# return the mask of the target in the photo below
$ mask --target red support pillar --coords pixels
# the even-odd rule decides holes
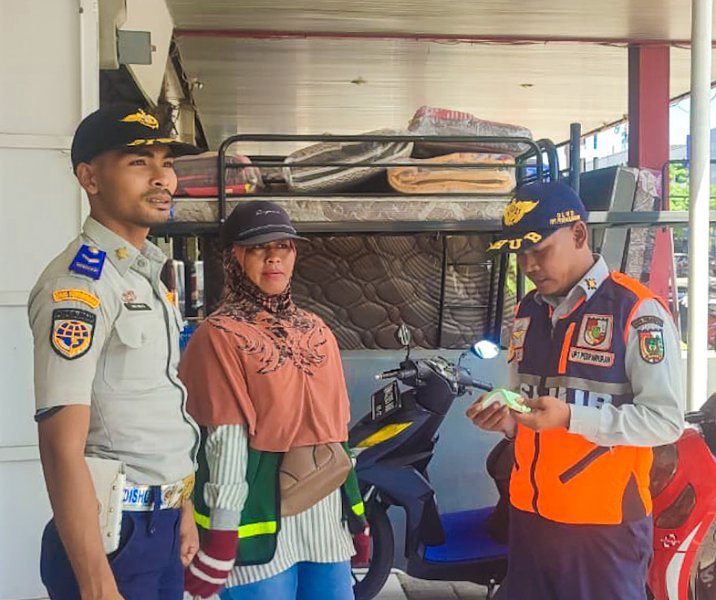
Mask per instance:
[[[629,120],[628,161],[631,167],[654,170],[659,181],[669,159],[669,116],[670,50],[669,46],[653,46],[630,46],[628,50],[629,78],[629,98],[628,102]],[[673,257],[673,242],[670,230],[662,228],[656,230],[650,276],[648,284],[651,290],[666,299],[670,298],[669,289],[676,291]],[[668,209],[668,190],[662,190],[664,209]]]
[[[630,46],[628,50],[629,72],[629,99],[628,103],[629,119],[628,166],[661,170],[669,158],[669,98],[670,50],[669,46]]]

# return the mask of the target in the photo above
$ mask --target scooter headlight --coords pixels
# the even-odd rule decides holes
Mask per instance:
[[[659,495],[667,486],[676,474],[679,458],[678,450],[675,444],[663,445],[653,449],[653,462],[650,475],[650,490],[653,497]]]

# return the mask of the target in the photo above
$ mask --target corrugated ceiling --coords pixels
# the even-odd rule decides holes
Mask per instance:
[[[193,93],[210,143],[215,148],[225,136],[235,133],[355,133],[377,129],[405,127],[413,113],[422,103],[467,111],[486,119],[516,123],[529,127],[535,136],[565,140],[571,121],[580,121],[586,132],[622,118],[627,111],[627,49],[619,40],[627,38],[681,40],[689,38],[689,0],[603,0],[599,2],[561,0],[520,13],[520,3],[503,1],[450,3],[393,1],[379,2],[297,2],[287,6],[275,1],[250,2],[167,0],[176,24],[179,47],[187,74],[204,85]],[[689,91],[689,49],[671,48],[671,92],[673,97]],[[494,40],[469,43],[408,39],[405,34],[463,35]],[[612,39],[615,43],[539,43],[539,39]],[[306,38],[271,39],[266,32],[307,32]],[[312,37],[311,32],[334,32],[338,37]],[[389,39],[360,38],[361,33],[370,36],[389,34]],[[199,35],[196,29],[222,30]],[[530,43],[516,42],[519,37],[530,37]]]

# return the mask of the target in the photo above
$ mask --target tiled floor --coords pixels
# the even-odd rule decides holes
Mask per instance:
[[[440,582],[419,580],[411,577],[400,571],[395,571],[391,576],[376,600],[484,600],[486,596],[486,588],[471,583],[459,582]]]

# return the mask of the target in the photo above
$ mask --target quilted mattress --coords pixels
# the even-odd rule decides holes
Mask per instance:
[[[489,294],[491,263],[485,260],[485,249],[490,236],[449,236],[447,242],[447,266],[442,340],[438,340],[438,325],[440,313],[440,282],[443,246],[441,237],[427,234],[408,236],[359,236],[314,238],[301,244],[294,274],[293,291],[296,304],[318,313],[331,328],[343,350],[366,349],[396,349],[398,345],[393,337],[398,324],[405,322],[411,329],[415,346],[426,348],[465,348],[474,340],[483,336],[488,322],[486,308]],[[202,245],[207,289],[212,286],[214,298],[219,296],[221,276],[220,253],[213,239],[203,238]],[[514,295],[507,295],[504,312],[503,340],[508,333],[515,303]],[[208,299],[210,311],[216,300]]]

